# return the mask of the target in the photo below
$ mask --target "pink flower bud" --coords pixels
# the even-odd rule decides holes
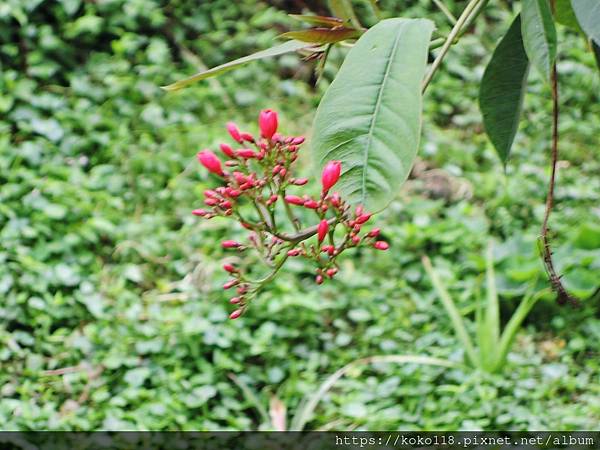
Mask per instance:
[[[329,225],[326,219],[322,219],[317,228],[318,240],[320,244],[324,239],[329,229]]]
[[[234,273],[238,271],[237,270],[232,264],[227,263],[223,265],[223,269],[228,272],[230,273]]]
[[[251,149],[244,148],[246,149],[240,149],[236,151],[237,156],[248,159],[250,158],[254,158],[257,156],[255,152]]]
[[[238,318],[242,315],[243,311],[242,307],[232,312],[229,316],[230,319],[233,320]]]
[[[276,112],[270,109],[267,109],[260,112],[259,117],[259,126],[262,138],[271,139],[277,130],[278,124],[278,117]]]
[[[299,249],[292,249],[287,252],[287,253],[288,256],[293,257],[298,256],[301,252],[301,250]]]
[[[284,198],[284,200],[288,203],[296,205],[303,205],[305,201],[305,200],[300,197],[293,195],[286,195]]]
[[[235,167],[239,165],[238,161],[233,160],[229,160],[225,162],[225,166],[228,167]]]
[[[219,202],[220,201],[214,198],[208,198],[206,199],[205,200],[205,204],[209,206],[216,206]]]
[[[254,142],[255,140],[251,133],[243,132],[239,134],[241,135],[240,136],[243,141]]]
[[[307,178],[300,178],[296,179],[292,182],[293,184],[298,186],[302,186],[306,184],[307,184],[308,180]]]
[[[323,283],[323,276],[321,275],[317,275],[315,279],[315,282],[319,285]]]
[[[323,192],[328,192],[330,188],[336,184],[340,177],[341,171],[341,161],[331,161],[326,164],[323,170],[322,175],[322,180]]]
[[[227,290],[234,286],[235,286],[240,282],[237,280],[230,280],[223,285],[223,289]]]
[[[207,215],[208,213],[206,210],[202,209],[196,209],[192,211],[192,214],[198,216],[203,217]]]
[[[386,250],[389,248],[389,244],[387,242],[383,241],[378,241],[374,243],[373,247],[379,250]]]
[[[238,242],[233,240],[226,240],[221,243],[222,247],[226,249],[231,248],[237,248],[241,246],[242,245]]]
[[[361,239],[360,238],[359,236],[355,235],[353,236],[352,237],[352,241],[354,245],[358,245],[359,244]]]
[[[296,152],[297,150],[297,146],[293,145],[291,145],[288,147],[288,151],[292,153]]]
[[[358,216],[362,215],[363,213],[363,209],[362,205],[358,205],[355,210],[355,215]]]
[[[294,145],[300,145],[305,142],[305,137],[301,136],[297,137],[296,137],[290,142]]]
[[[230,201],[226,200],[222,202],[221,202],[219,206],[224,209],[230,209],[232,207],[232,203]]]
[[[341,199],[339,193],[335,192],[330,196],[330,200],[333,206],[337,208],[338,207],[341,205]]]
[[[218,193],[212,190],[205,190],[204,193],[203,193],[206,198],[218,198]]]
[[[234,158],[235,158],[235,154],[231,146],[230,146],[227,144],[223,143],[219,145],[221,150],[227,157]]]
[[[234,297],[229,300],[229,303],[234,304],[239,304],[241,302],[242,298],[240,297]]]
[[[303,206],[307,208],[313,209],[317,209],[319,207],[319,203],[314,200],[306,200]]]
[[[272,137],[272,141],[278,142],[282,142],[283,140],[283,138],[279,133],[275,133]]]
[[[362,214],[357,217],[356,219],[356,223],[359,224],[363,224],[368,221],[371,217],[371,214],[365,213],[367,214]]]
[[[329,278],[332,278],[338,271],[338,269],[336,268],[331,268],[327,270],[326,273]]]
[[[287,170],[285,168],[281,168],[283,169],[280,169],[279,174],[280,178],[284,179],[287,173]]]
[[[366,235],[369,237],[376,237],[378,236],[380,232],[380,228],[374,228]]]
[[[231,137],[236,141],[240,143],[242,142],[242,139],[238,128],[235,123],[229,121],[226,125],[227,130]]]
[[[214,173],[221,176],[224,174],[223,173],[220,160],[217,157],[212,151],[208,150],[203,150],[196,155],[200,163],[210,171],[208,172]]]
[[[225,195],[229,197],[235,198],[241,195],[241,192],[238,190],[228,187],[227,189],[226,187]]]

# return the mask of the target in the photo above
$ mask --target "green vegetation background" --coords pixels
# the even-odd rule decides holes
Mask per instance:
[[[229,374],[236,374],[266,408],[272,396],[282,400],[291,414],[326,376],[356,358],[381,354],[419,354],[462,360],[463,353],[419,260],[424,253],[433,259],[465,314],[472,312],[484,293],[484,249],[489,238],[496,240],[495,259],[504,318],[509,315],[531,282],[544,289],[544,273],[535,248],[548,176],[549,90],[534,73],[507,178],[483,133],[476,103],[478,84],[494,43],[506,26],[515,5],[496,5],[452,51],[427,94],[419,176],[409,181],[392,207],[375,219],[392,245],[390,252],[363,252],[346,259],[337,280],[315,287],[309,267],[291,264],[242,320],[228,321],[227,297],[219,288],[222,282],[220,239],[243,234],[228,221],[202,221],[190,215],[211,182],[195,161],[195,152],[225,139],[224,123],[231,119],[256,132],[255,117],[262,107],[278,108],[285,133],[308,133],[317,102],[342,59],[335,51],[323,82],[315,89],[310,65],[291,55],[246,67],[175,94],[166,94],[157,87],[197,71],[271,45],[276,35],[296,25],[279,6],[299,13],[295,2],[147,0],[80,1],[8,0],[0,4],[0,429],[252,429],[268,426]],[[518,338],[503,374],[493,375],[412,365],[381,365],[351,372],[324,398],[308,427],[344,429],[598,429],[600,422],[600,323],[597,299],[589,298],[600,283],[600,78],[583,40],[560,28],[561,156],[556,212],[551,220],[556,256],[567,287],[586,300],[579,310],[556,306],[550,294],[536,306]],[[395,2],[381,1],[383,13],[433,17],[442,33],[448,28],[444,18],[428,0]],[[367,2],[356,1],[368,23],[371,19]],[[450,9],[460,11],[461,2],[448,1]],[[302,170],[310,176],[306,154]]]

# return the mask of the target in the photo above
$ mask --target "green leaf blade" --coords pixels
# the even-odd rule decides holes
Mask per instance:
[[[591,39],[600,45],[600,1],[596,0],[571,0],[572,7],[578,22],[585,34]]]
[[[480,87],[479,103],[486,132],[502,161],[506,165],[517,130],[522,107],[529,66],[529,62],[522,41],[520,16],[517,16],[493,53],[492,58],[485,70]]]
[[[314,120],[312,146],[314,161],[319,170],[330,160],[342,160],[342,175],[336,187],[351,203],[363,204],[370,212],[380,211],[394,198],[400,186],[408,176],[416,155],[419,141],[421,122],[421,84],[424,76],[429,42],[434,27],[431,21],[424,19],[405,19],[395,18],[379,22],[360,38],[348,54],[338,74],[321,101]]]
[[[295,40],[291,40],[284,43],[226,63],[215,67],[205,71],[200,72],[192,76],[163,87],[161,88],[167,91],[176,91],[196,82],[211,77],[216,76],[239,67],[250,62],[262,59],[278,56],[303,49],[311,46],[311,44]]]
[[[294,39],[298,41],[317,44],[329,44],[338,42],[349,39],[360,37],[361,32],[352,28],[340,28],[336,29],[322,28],[315,28],[311,29],[287,32],[280,35],[281,38]]]
[[[556,31],[552,14],[548,0],[523,0],[521,16],[522,16],[521,27],[524,47],[529,59],[547,82],[550,80],[552,68],[556,57],[557,41]]]

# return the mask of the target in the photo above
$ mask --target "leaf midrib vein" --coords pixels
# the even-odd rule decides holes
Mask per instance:
[[[383,77],[378,94],[374,111],[369,127],[368,137],[363,164],[363,173],[361,185],[361,203],[364,204],[366,197],[366,181],[367,165],[372,138],[373,130],[374,126],[379,110],[382,98],[382,94],[388,79],[392,61],[394,59],[402,33],[402,29],[400,29],[390,52],[386,65]]]

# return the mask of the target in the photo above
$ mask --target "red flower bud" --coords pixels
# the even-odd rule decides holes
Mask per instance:
[[[204,192],[204,196],[207,198],[217,198],[218,196],[217,192],[216,192],[212,190],[207,190],[205,191]]]
[[[338,207],[341,205],[341,199],[339,193],[335,192],[330,196],[330,200],[333,206],[337,208]]]
[[[305,140],[306,139],[302,136],[298,136],[300,137],[296,137],[290,142],[294,145],[298,145],[302,144]]]
[[[338,272],[337,268],[331,268],[327,270],[326,273],[329,278],[331,278]]]
[[[206,210],[202,209],[196,209],[192,211],[192,214],[198,216],[203,217],[207,215],[208,213]]]
[[[230,314],[229,317],[231,320],[238,319],[236,318],[240,317],[243,312],[243,310],[244,309],[240,308],[238,309],[237,309]]]
[[[279,174],[280,178],[284,179],[287,173],[287,170],[285,168],[281,168],[283,169],[280,169]]]
[[[308,200],[306,201],[305,201],[303,206],[307,208],[313,209],[317,209],[319,207],[319,203],[314,200]]]
[[[386,250],[389,248],[389,244],[387,242],[383,241],[378,241],[374,243],[373,247],[379,250]]]
[[[241,302],[242,298],[240,297],[234,297],[229,300],[229,303],[234,304],[239,304]]]
[[[293,257],[298,256],[301,252],[301,250],[299,249],[292,249],[287,252],[287,253],[288,256]]]
[[[276,112],[270,109],[260,111],[259,118],[259,126],[262,138],[271,139],[277,130],[278,124],[278,117]]]
[[[205,200],[205,204],[209,206],[216,206],[219,202],[220,201],[214,198],[208,198]]]
[[[222,247],[226,249],[231,248],[237,248],[241,246],[242,245],[238,242],[233,240],[226,240],[221,243]]]
[[[229,121],[226,125],[227,130],[231,137],[236,141],[240,143],[242,142],[242,139],[238,128],[235,123]]]
[[[317,228],[318,240],[320,244],[324,239],[329,229],[329,225],[326,219],[323,219],[319,224]]]
[[[230,209],[232,207],[232,203],[230,201],[226,200],[222,202],[221,202],[219,206],[224,209]]]
[[[355,215],[358,216],[362,215],[363,213],[363,209],[362,205],[358,205],[355,210]]]
[[[210,171],[208,172],[214,173],[221,176],[224,174],[223,173],[220,161],[214,153],[209,150],[203,150],[196,155],[200,163]]]
[[[221,143],[220,146],[221,151],[227,156],[231,158],[235,158],[235,154],[231,146],[227,145],[229,144]]]
[[[362,214],[357,217],[356,219],[356,223],[359,224],[363,224],[368,221],[371,217],[371,214],[365,213],[367,214]]]
[[[366,235],[369,237],[376,237],[378,236],[380,232],[380,228],[374,228]]]
[[[354,245],[358,245],[359,244],[361,239],[360,238],[359,236],[355,235],[353,236],[352,237],[352,241]]]
[[[304,205],[305,200],[300,197],[293,195],[286,195],[284,198],[284,200],[288,203],[296,205]]]
[[[323,283],[323,279],[322,275],[317,275],[315,279],[315,282],[319,285]]]
[[[236,151],[237,156],[248,159],[250,158],[254,158],[257,156],[255,152],[251,149],[244,148],[246,149],[240,149]]]
[[[227,290],[234,286],[238,284],[240,282],[237,280],[230,280],[223,285],[223,289]]]
[[[323,170],[322,175],[322,180],[323,192],[328,192],[330,188],[336,184],[340,177],[341,171],[341,161],[331,161],[326,164]]]
[[[235,198],[242,194],[241,193],[241,192],[237,190],[227,187],[225,191],[225,195],[229,197]]]
[[[283,141],[283,137],[278,133],[276,133],[272,136],[272,140],[276,142],[281,142]]]
[[[241,135],[240,136],[243,141],[254,142],[255,140],[251,133],[243,132],[239,134]]]
[[[232,264],[230,264],[227,263],[223,265],[223,269],[228,272],[230,273],[234,273],[238,271],[237,270]]]
[[[300,179],[295,179],[292,183],[295,185],[299,186],[303,186],[303,185],[307,184],[308,180],[307,178],[298,178]]]

